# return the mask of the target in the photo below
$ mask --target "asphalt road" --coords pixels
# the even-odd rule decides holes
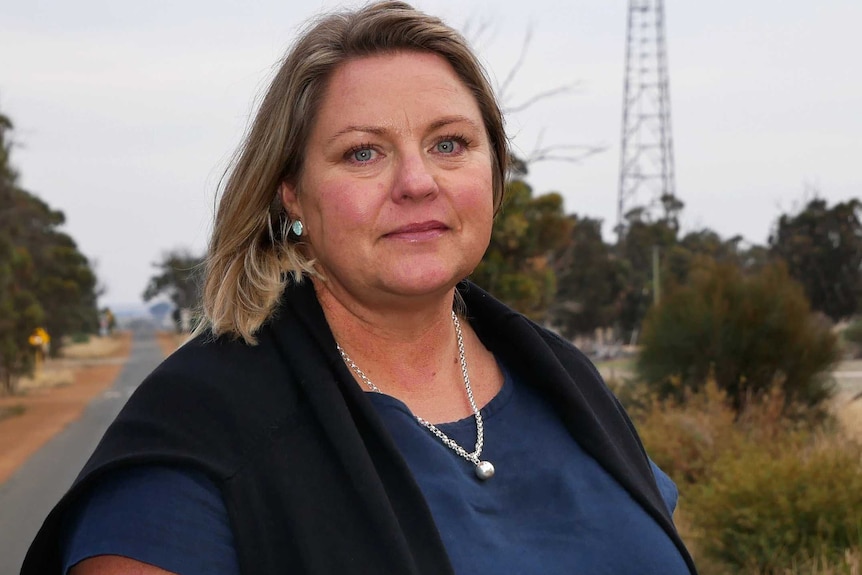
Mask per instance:
[[[163,358],[153,331],[143,328],[135,331],[130,356],[113,386],[90,403],[80,419],[70,425],[51,440],[0,487],[0,575],[17,575],[28,547],[49,511],[71,484],[90,455],[104,432],[136,387]]]

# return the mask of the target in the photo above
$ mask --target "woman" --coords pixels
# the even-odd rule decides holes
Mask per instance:
[[[75,485],[50,516],[28,554],[23,573],[111,574],[116,573],[383,573],[438,574],[491,570],[502,573],[694,573],[694,567],[671,522],[675,488],[648,460],[630,422],[589,362],[576,350],[464,280],[478,264],[489,242],[494,213],[501,206],[508,153],[501,114],[480,65],[456,31],[400,2],[385,2],[318,20],[301,36],[276,75],[229,179],[220,204],[208,260],[204,301],[207,329],[173,355],[145,381],[107,433]]]

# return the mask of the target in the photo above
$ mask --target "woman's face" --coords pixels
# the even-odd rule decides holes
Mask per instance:
[[[337,68],[331,77],[308,141],[300,185],[283,184],[281,197],[291,217],[302,219],[311,256],[327,279],[325,286],[340,299],[346,297],[372,305],[398,298],[443,295],[476,267],[489,243],[493,218],[492,163],[490,146],[478,104],[447,61],[433,53],[400,52],[351,60]]]

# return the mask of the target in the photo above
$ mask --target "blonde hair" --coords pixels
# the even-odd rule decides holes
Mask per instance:
[[[437,18],[424,14],[404,2],[386,1],[369,4],[361,9],[331,14],[310,23],[283,60],[264,97],[248,133],[235,156],[220,199],[207,258],[202,303],[204,320],[199,331],[209,328],[214,335],[231,335],[254,345],[256,332],[272,313],[288,280],[300,282],[305,274],[315,275],[314,263],[304,255],[300,243],[287,235],[290,216],[283,208],[278,193],[281,182],[298,183],[302,173],[304,150],[332,71],[350,59],[403,50],[435,53],[447,60],[476,99],[483,118],[492,151],[494,210],[502,203],[509,152],[502,115],[486,73],[461,34]]]

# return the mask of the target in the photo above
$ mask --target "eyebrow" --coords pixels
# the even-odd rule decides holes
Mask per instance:
[[[378,126],[362,125],[349,125],[335,133],[333,136],[328,139],[330,143],[342,136],[349,133],[357,132],[378,135],[386,134],[390,129]],[[427,128],[431,131],[456,123],[465,123],[469,125],[474,129],[479,129],[479,126],[471,119],[461,115],[452,115],[443,117],[431,123]]]

